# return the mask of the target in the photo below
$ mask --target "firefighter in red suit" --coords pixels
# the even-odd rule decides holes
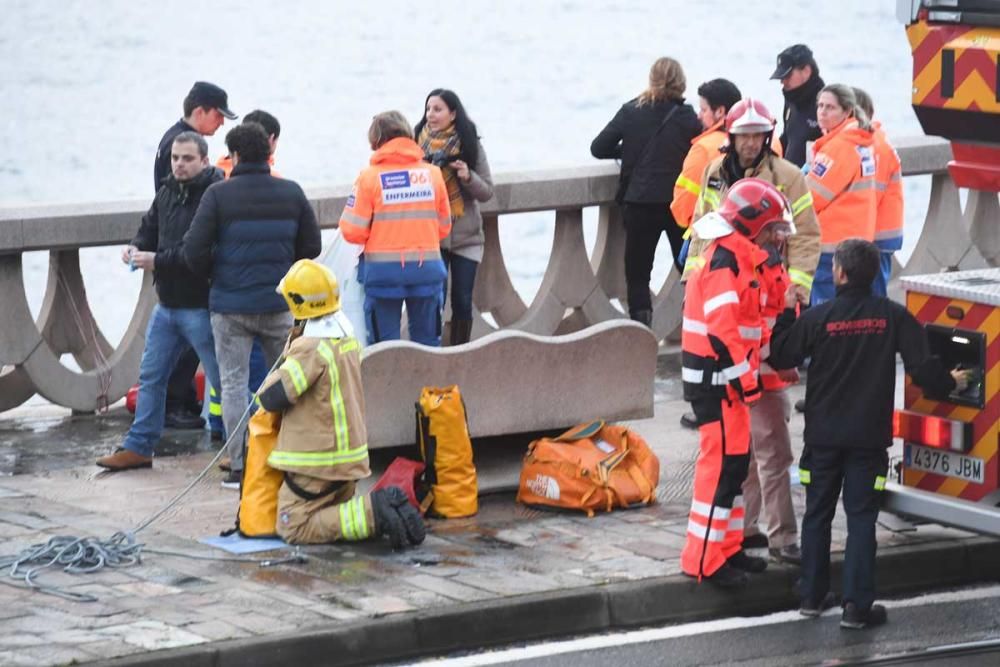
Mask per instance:
[[[716,212],[704,216],[693,226],[700,238],[711,241],[702,255],[702,263],[687,281],[682,326],[682,375],[685,400],[690,401],[699,425],[700,453],[696,463],[693,495],[686,543],[681,555],[681,567],[686,574],[729,588],[744,586],[748,580],[747,572],[763,572],[767,564],[764,559],[752,557],[742,551],[744,513],[741,488],[748,471],[751,435],[749,404],[759,397],[762,389],[759,376],[761,342],[766,333],[762,310],[762,268],[769,255],[763,248],[793,231],[792,214],[787,199],[769,182],[755,178],[745,178],[735,183]]]

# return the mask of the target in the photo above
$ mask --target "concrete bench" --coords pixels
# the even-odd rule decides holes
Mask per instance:
[[[540,336],[513,330],[502,330],[461,346],[446,348],[432,348],[405,341],[384,342],[365,349],[362,364],[366,406],[369,448],[414,444],[414,406],[423,387],[458,384],[466,405],[472,438],[564,428],[596,418],[612,421],[652,417],[654,376],[656,368],[657,340],[646,327],[628,320],[620,319],[604,322],[564,336]]]

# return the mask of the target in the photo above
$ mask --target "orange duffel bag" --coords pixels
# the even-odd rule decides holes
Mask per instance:
[[[542,505],[583,511],[593,517],[595,510],[608,511],[653,503],[659,478],[659,461],[641,436],[622,426],[597,421],[577,426],[555,438],[542,438],[532,442],[525,457],[521,472],[517,500],[528,505]]]

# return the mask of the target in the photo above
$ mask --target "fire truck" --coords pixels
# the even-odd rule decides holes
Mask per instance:
[[[971,376],[968,388],[945,396],[926,396],[907,378],[904,392],[904,408],[895,414],[894,434],[904,441],[897,482],[886,484],[884,507],[893,513],[993,535],[1000,536],[1000,302],[1000,267],[977,270],[904,277],[899,281],[906,292],[906,307],[926,328],[932,351],[950,368],[967,368]],[[913,57],[912,105],[925,133],[950,140],[954,158],[947,167],[957,187],[1000,193],[1000,0],[898,0],[897,17],[904,22]]]

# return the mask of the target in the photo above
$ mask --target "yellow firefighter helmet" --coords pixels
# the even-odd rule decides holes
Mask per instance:
[[[303,259],[294,263],[279,284],[276,291],[284,297],[295,319],[300,320],[315,318],[335,312],[340,309],[339,290],[335,274],[325,265],[310,259]]]

